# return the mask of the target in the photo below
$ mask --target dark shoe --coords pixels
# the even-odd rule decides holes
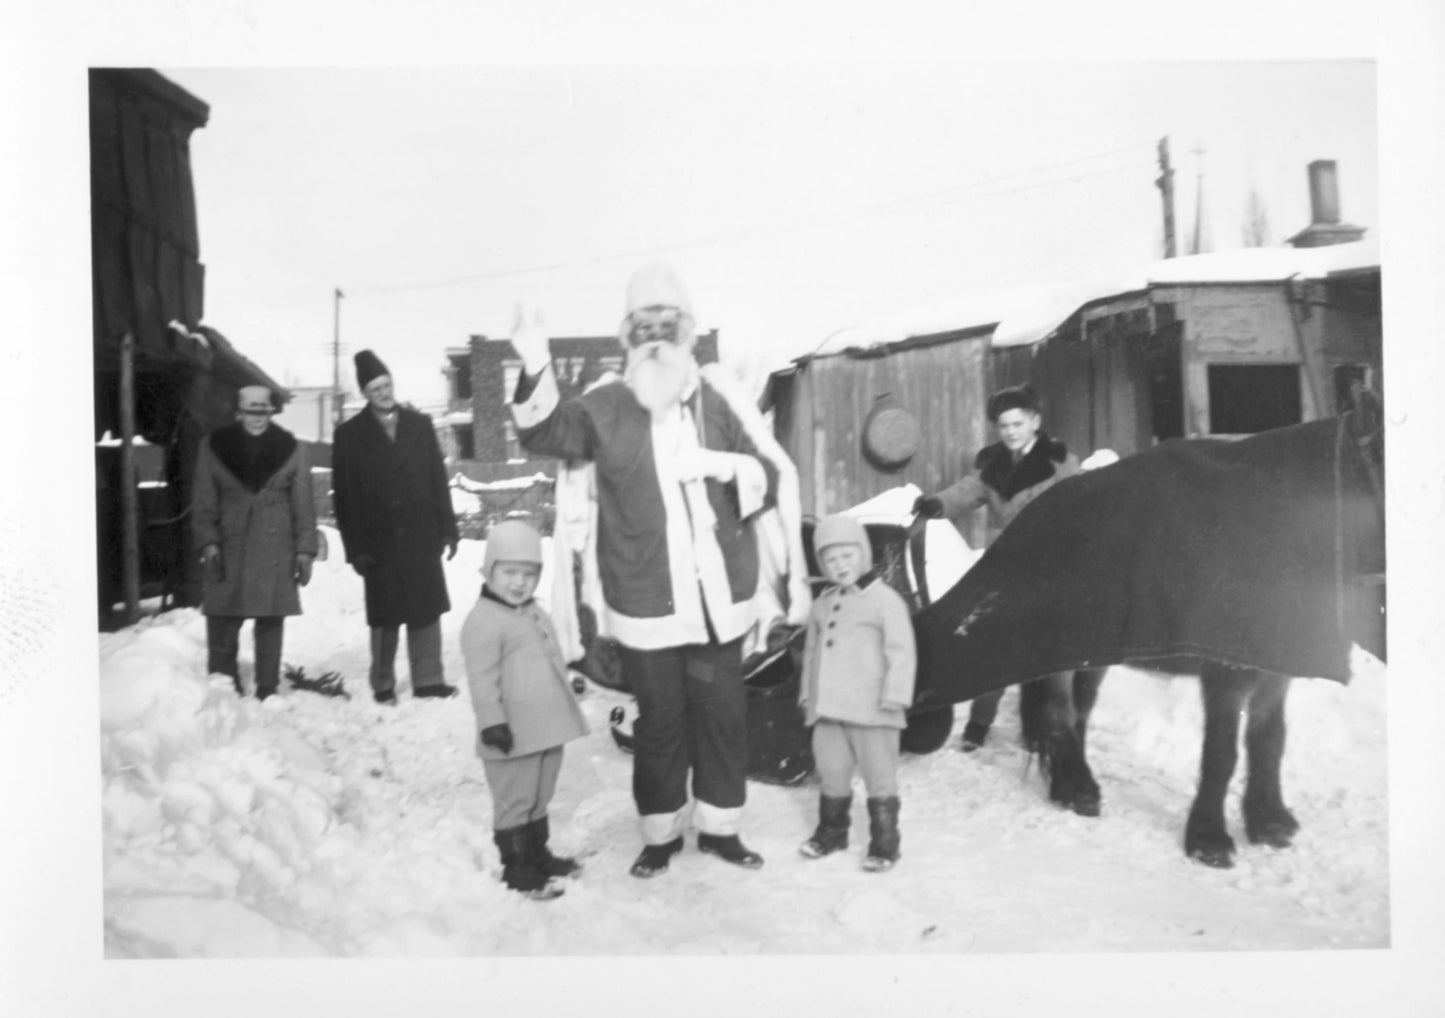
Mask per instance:
[[[418,698],[451,698],[458,695],[457,687],[442,683],[414,688],[414,696]]]
[[[374,691],[374,700],[379,704],[394,705],[398,702],[394,691],[390,690]]]
[[[551,900],[561,896],[564,892],[560,886],[555,885],[531,858],[532,837],[529,827],[524,825],[493,832],[503,865],[502,879],[507,887],[536,900]]]
[[[799,847],[800,853],[809,858],[819,858],[847,848],[852,796],[834,797],[820,795],[819,824],[812,836]]]
[[[985,744],[989,730],[989,726],[970,722],[965,725],[962,735],[961,747],[963,752],[972,752],[980,748]]]
[[[549,836],[549,824],[547,816],[531,822],[527,826],[531,836],[531,860],[549,877],[570,877],[580,873],[582,866],[574,858],[554,856],[547,847]]]
[[[868,798],[867,804],[870,820],[870,845],[862,866],[866,872],[884,872],[892,868],[899,857],[900,836],[898,826],[900,799],[896,797]]]
[[[698,847],[701,852],[716,855],[728,862],[746,869],[757,869],[763,865],[763,859],[759,854],[748,849],[743,845],[738,835],[715,835],[700,833],[698,839]]]
[[[671,857],[683,849],[683,839],[681,835],[667,843],[660,845],[646,845],[629,871],[634,877],[649,878],[667,871]]]
[[[274,688],[259,688],[256,692],[256,697],[258,701],[263,701],[276,694],[277,690]]]

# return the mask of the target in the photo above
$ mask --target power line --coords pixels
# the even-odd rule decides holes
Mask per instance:
[[[764,237],[812,229],[823,229],[851,220],[904,213],[914,213],[949,205],[1059,184],[1065,184],[1142,168],[1133,162],[1081,174],[1073,174],[989,190],[977,190],[985,185],[1004,183],[1097,160],[1137,152],[1138,145],[999,176],[920,195],[886,201],[825,217],[819,217],[650,247],[578,259],[477,273],[431,282],[353,287],[350,292],[371,296],[383,296],[432,289],[441,289],[619,260],[643,258],[695,248],[742,242]]]

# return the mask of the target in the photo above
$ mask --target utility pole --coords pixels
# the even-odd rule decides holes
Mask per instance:
[[[1169,138],[1166,136],[1158,142],[1158,156],[1160,168],[1160,175],[1155,182],[1162,194],[1164,231],[1165,258],[1173,258],[1177,256],[1175,232],[1173,170],[1170,165]]]
[[[341,395],[339,365],[341,346],[339,332],[339,325],[340,303],[345,294],[337,286],[334,290],[334,337],[332,346],[333,364],[333,388],[332,392],[333,410],[333,436],[337,427],[342,423],[342,415],[343,411]]]
[[[1197,142],[1195,146],[1191,151],[1196,158],[1197,169],[1196,186],[1196,204],[1193,234],[1190,245],[1190,254],[1201,254],[1208,245],[1204,235],[1204,225],[1203,158],[1205,151]]]

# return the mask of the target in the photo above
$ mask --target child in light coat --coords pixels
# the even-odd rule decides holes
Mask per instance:
[[[803,855],[814,859],[847,848],[853,774],[861,770],[867,796],[871,838],[863,869],[876,873],[891,869],[899,856],[899,799],[896,773],[906,710],[913,700],[917,652],[910,614],[905,600],[872,570],[872,551],[863,523],[847,515],[832,515],[821,520],[812,535],[819,564],[831,585],[814,602],[807,628],[800,694],[806,722],[813,725],[812,745],[816,768],[821,779],[820,822],[814,834],[799,848]]]
[[[521,521],[508,521],[494,526],[488,537],[482,571],[485,581],[479,598],[461,628],[461,646],[479,733],[478,751],[493,800],[494,838],[503,862],[503,879],[508,887],[538,899],[557,898],[563,891],[553,878],[574,875],[581,867],[574,859],[556,857],[548,850],[548,810],[563,759],[563,744],[587,733],[588,727],[575,698],[551,618],[534,600],[542,565],[541,538],[533,528]]]

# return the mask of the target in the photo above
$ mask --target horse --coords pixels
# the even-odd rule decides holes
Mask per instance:
[[[1247,768],[1243,813],[1248,841],[1277,848],[1288,847],[1300,826],[1283,799],[1279,772],[1285,746],[1285,703],[1293,676],[1348,680],[1352,643],[1384,658],[1383,444],[1379,398],[1367,391],[1341,416],[1282,428],[1241,439],[1179,439],[1059,483],[1028,507],[951,590],[916,616],[920,670],[940,677],[928,689],[939,702],[958,702],[1018,683],[1024,746],[1044,761],[1051,800],[1083,816],[1099,816],[1102,800],[1085,752],[1088,722],[1106,667],[1120,663],[1199,678],[1205,716],[1198,787],[1183,831],[1186,856],[1213,867],[1230,867],[1236,851],[1224,815],[1224,799],[1238,762],[1241,715]]]

